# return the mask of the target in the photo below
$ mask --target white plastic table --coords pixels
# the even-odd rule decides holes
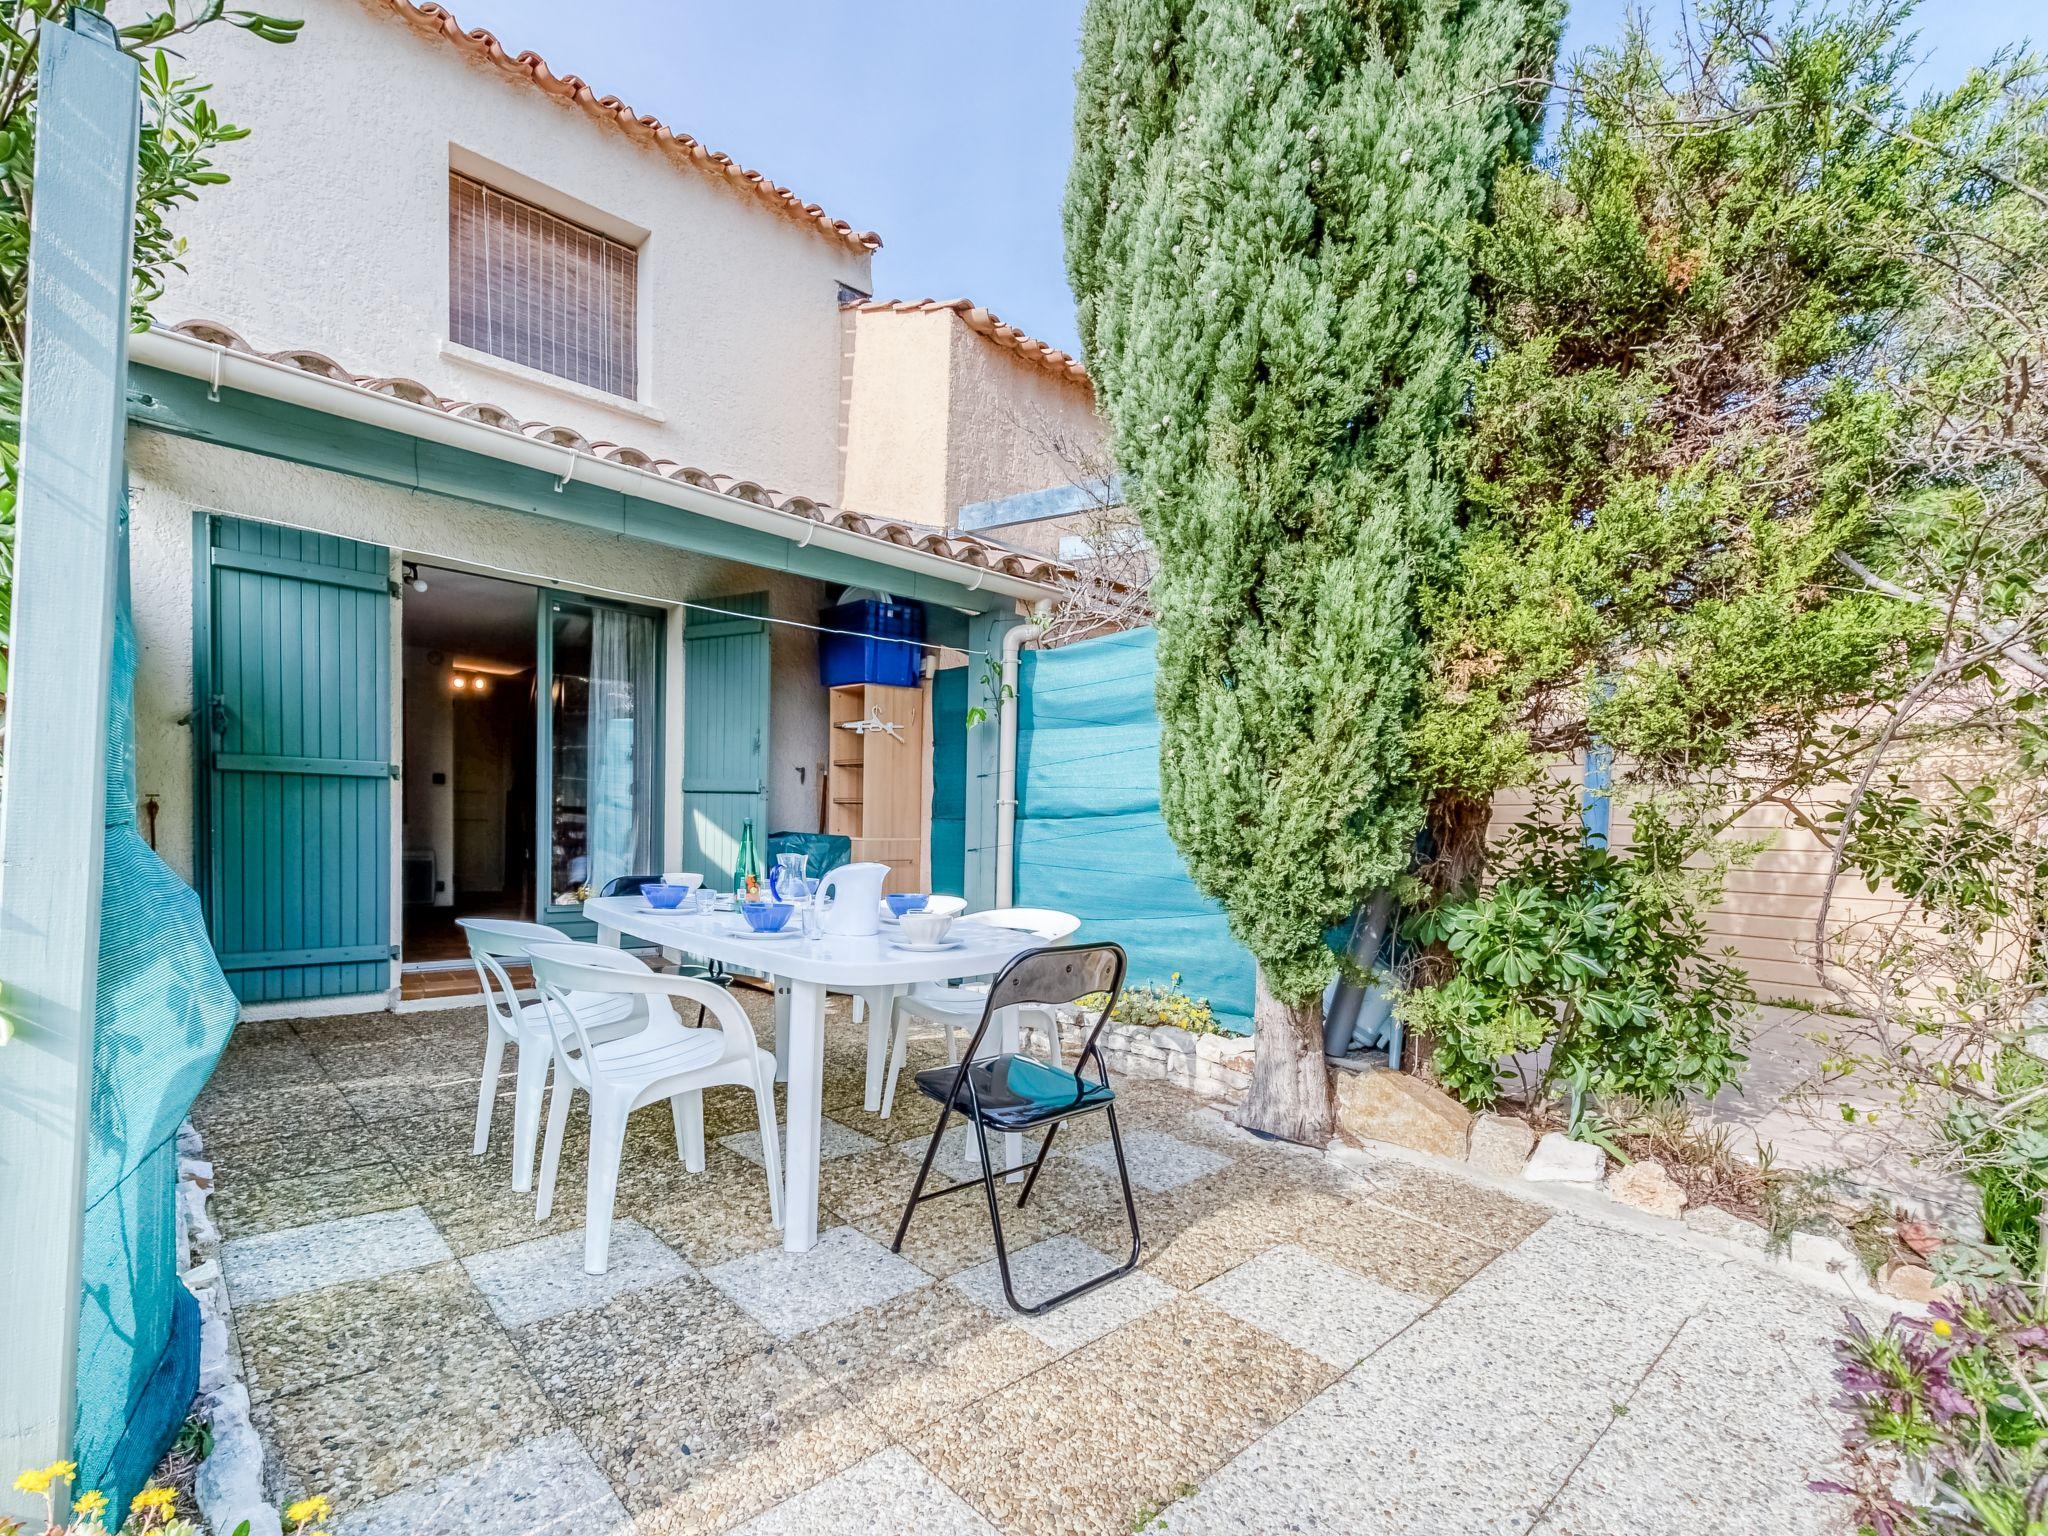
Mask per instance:
[[[816,1245],[822,1120],[823,1026],[827,991],[860,992],[875,997],[920,983],[942,982],[995,973],[1017,954],[1039,943],[1031,935],[960,919],[948,935],[962,941],[960,947],[928,954],[893,947],[887,934],[870,938],[757,939],[746,936],[744,919],[732,912],[682,915],[651,909],[641,895],[590,899],[582,912],[598,925],[600,942],[617,945],[622,935],[788,983],[789,1001],[785,1177],[785,1249],[802,1252]],[[1004,1010],[1002,1051],[1017,1050],[1016,1010]],[[1005,1137],[1006,1165],[1015,1163],[1021,1138]]]

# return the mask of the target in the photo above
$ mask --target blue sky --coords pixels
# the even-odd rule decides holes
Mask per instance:
[[[452,0],[464,26],[489,28],[512,50],[535,49],[552,65],[667,121],[885,240],[874,266],[879,297],[970,297],[1045,341],[1071,349],[1077,344],[1061,255],[1059,207],[1070,150],[1072,80],[1081,0],[520,0]],[[1926,58],[1921,83],[1942,86],[2016,35],[2021,7],[2004,0],[1923,0],[1917,19]],[[1565,47],[1572,51],[1615,35],[1625,0],[1581,0],[1573,5]]]

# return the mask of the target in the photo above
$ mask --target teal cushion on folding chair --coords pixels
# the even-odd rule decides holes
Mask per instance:
[[[974,1092],[971,1097],[965,1080],[952,1104],[955,1110],[972,1118],[978,1102],[980,1123],[999,1129],[1018,1130],[1110,1105],[1115,1092],[1105,1084],[1077,1077],[1074,1073],[1025,1056],[1011,1055],[977,1061],[968,1070]],[[955,1065],[921,1071],[914,1078],[919,1091],[943,1104],[959,1071]]]

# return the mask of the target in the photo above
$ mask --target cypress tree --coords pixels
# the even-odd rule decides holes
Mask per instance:
[[[1219,900],[1259,967],[1254,1085],[1239,1115],[1246,1125],[1301,1142],[1328,1139],[1333,1107],[1322,1055],[1321,996],[1335,965],[1322,936],[1366,893],[1405,874],[1424,805],[1404,746],[1424,668],[1416,614],[1418,586],[1448,561],[1458,498],[1457,428],[1470,366],[1470,236],[1499,165],[1531,148],[1538,105],[1509,82],[1548,71],[1560,16],[1553,0],[1090,0],[1084,21],[1065,232],[1082,339],[1127,492],[1156,551],[1162,799],[1165,820],[1200,887]]]

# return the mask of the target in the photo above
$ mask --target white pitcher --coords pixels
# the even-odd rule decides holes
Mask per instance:
[[[890,872],[890,866],[879,863],[853,863],[840,866],[828,872],[819,884],[814,898],[819,907],[822,930],[826,936],[864,937],[878,934],[883,883]]]

